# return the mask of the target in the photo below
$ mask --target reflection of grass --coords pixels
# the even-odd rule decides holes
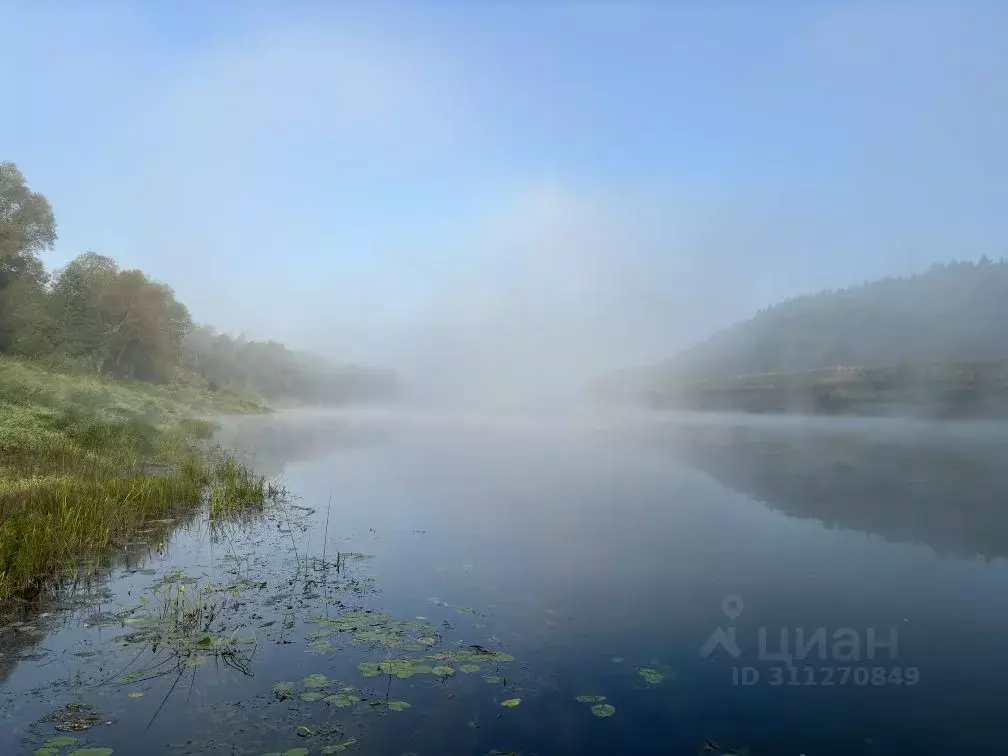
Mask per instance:
[[[211,409],[205,399],[181,390],[102,381],[92,378],[51,373],[30,364],[0,357],[0,601],[61,585],[68,578],[86,577],[100,569],[112,546],[132,542],[150,521],[165,518],[181,509],[195,510],[208,484],[217,509],[233,511],[262,499],[272,491],[266,482],[230,457],[208,467],[201,444],[213,434],[215,425],[189,416],[193,409],[182,402],[191,399],[197,409]]]

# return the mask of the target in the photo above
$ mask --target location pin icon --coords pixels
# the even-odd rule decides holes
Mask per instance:
[[[732,622],[739,617],[743,611],[744,605],[741,597],[735,594],[730,594],[723,599],[721,606],[722,610]]]

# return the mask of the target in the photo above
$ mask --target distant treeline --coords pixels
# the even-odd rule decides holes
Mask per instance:
[[[761,311],[748,320],[732,325],[660,365],[624,371],[609,378],[602,387],[603,393],[623,399],[643,400],[650,405],[708,410],[874,414],[1008,415],[1008,263],[984,258],[978,261],[937,265],[916,276],[881,280],[846,289],[797,297]]]
[[[47,272],[40,255],[52,248],[58,235],[50,202],[41,194],[30,190],[15,163],[0,163],[0,354],[50,360],[106,377],[159,383],[198,382],[211,390],[226,389],[267,398],[321,402],[384,398],[395,392],[396,380],[389,371],[333,364],[316,355],[294,351],[277,342],[233,339],[206,326],[195,325],[185,305],[179,301],[170,287],[135,269],[124,269],[108,257],[88,251],[58,270]]]
[[[670,373],[709,377],[761,373],[789,373],[846,365],[871,366],[1000,360],[1008,357],[1008,261],[983,258],[979,261],[936,265],[921,274],[903,278],[889,278],[839,290],[829,290],[784,301],[722,331],[684,351],[661,367]]]

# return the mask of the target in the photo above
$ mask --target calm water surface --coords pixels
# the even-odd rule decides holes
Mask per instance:
[[[71,608],[31,614],[0,631],[0,754],[31,753],[58,732],[43,717],[65,704],[85,703],[104,723],[72,735],[79,746],[110,748],[117,754],[359,753],[364,754],[677,754],[722,753],[836,755],[1008,752],[1003,710],[1008,688],[1008,516],[1008,432],[997,426],[932,425],[891,421],[802,421],[728,417],[588,418],[371,413],[284,414],[226,422],[223,435],[290,490],[293,504],[251,522],[210,530],[205,517],[152,529],[148,544],[131,544],[107,581]],[[180,590],[205,608],[188,646],[158,635],[157,614]],[[575,697],[603,695],[611,711]]]

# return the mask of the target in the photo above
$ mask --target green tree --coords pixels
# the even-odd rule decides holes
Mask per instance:
[[[41,253],[52,248],[57,236],[55,221],[50,203],[42,194],[30,191],[21,172],[13,162],[1,162],[0,167],[0,353],[11,350],[18,340],[18,333],[25,328],[33,328],[39,325],[33,317],[43,311],[36,308],[46,280],[46,273],[40,258]],[[26,302],[31,302],[33,306],[25,308]]]

